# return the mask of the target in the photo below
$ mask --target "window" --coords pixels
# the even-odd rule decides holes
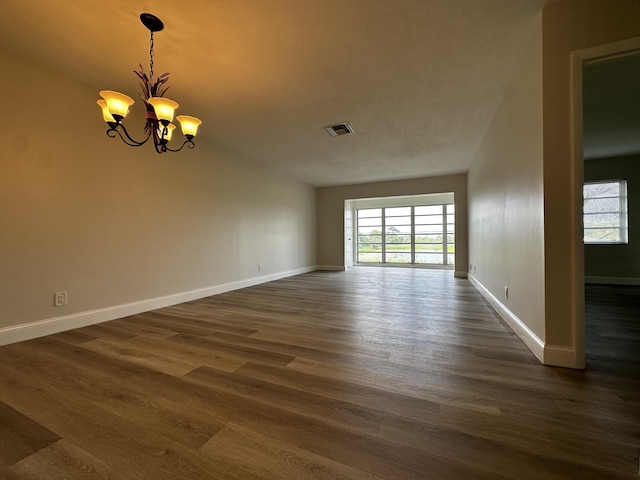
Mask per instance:
[[[584,204],[583,210],[584,220],[584,244],[624,244],[628,242],[627,184],[625,180],[611,180],[596,182],[585,182],[583,190]]]
[[[358,248],[358,253],[357,262],[363,262],[382,263],[382,212],[383,208],[368,209],[358,210],[357,214]]]
[[[357,210],[357,262],[362,263],[410,264],[441,265],[453,265],[455,256],[454,211],[454,204],[439,204],[435,205],[388,207],[361,209]]]
[[[384,208],[385,229],[384,230],[384,251],[385,255],[384,262],[389,263],[412,263],[412,220],[411,207]]]

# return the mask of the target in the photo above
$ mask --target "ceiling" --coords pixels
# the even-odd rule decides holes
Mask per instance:
[[[171,72],[169,96],[181,104],[179,113],[195,115],[204,121],[199,134],[240,158],[261,162],[316,187],[457,173],[466,171],[484,135],[518,59],[529,41],[544,0],[193,0],[186,2],[171,0],[84,0],[77,2],[22,0],[1,2],[0,11],[0,44],[9,50],[29,57],[95,87],[96,91],[109,88],[137,97],[137,79],[132,72],[140,62],[148,69],[148,32],[137,17],[143,12],[152,12],[164,21],[165,29],[155,35],[155,73]],[[323,128],[329,124],[349,121],[357,134],[332,137]],[[96,121],[102,120],[96,106]]]

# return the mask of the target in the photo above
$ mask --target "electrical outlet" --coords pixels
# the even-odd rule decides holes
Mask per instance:
[[[66,306],[67,304],[67,292],[65,291],[63,292],[55,292],[54,295],[54,306],[57,307]]]
[[[510,287],[506,286],[504,288],[504,298],[507,299],[509,298],[509,288]]]
[[[259,263],[257,266],[257,270],[260,271],[261,271],[262,267]]]

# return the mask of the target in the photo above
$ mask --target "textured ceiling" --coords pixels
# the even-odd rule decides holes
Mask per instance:
[[[155,35],[155,73],[171,72],[169,97],[181,103],[180,113],[195,115],[204,121],[199,133],[237,156],[265,163],[316,187],[465,172],[498,105],[505,86],[531,35],[544,0],[201,0],[182,1],[172,0],[84,0],[77,2],[22,0],[1,2],[0,11],[0,43],[9,50],[30,57],[100,89],[114,89],[137,97],[137,80],[132,71],[140,61],[148,69],[148,32],[138,20],[139,13],[150,12],[164,20],[165,29]],[[332,138],[322,127],[349,120],[357,134]],[[96,106],[96,122],[101,120]]]

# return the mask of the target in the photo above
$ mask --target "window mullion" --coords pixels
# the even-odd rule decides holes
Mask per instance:
[[[381,244],[382,250],[382,263],[386,263],[386,210],[383,206],[382,210],[382,214],[381,218],[382,222],[382,229],[381,236],[382,246]]]
[[[410,232],[411,252],[411,265],[415,264],[415,207],[411,205],[411,227]]]
[[[447,215],[447,209],[445,203],[442,206],[443,219],[442,226],[443,235],[442,239],[443,257],[443,265],[448,265],[447,244],[447,226],[448,222]]]

